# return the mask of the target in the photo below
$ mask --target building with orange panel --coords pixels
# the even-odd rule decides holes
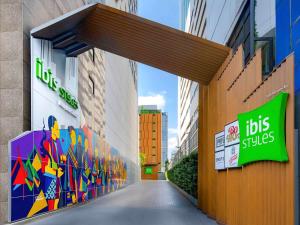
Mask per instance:
[[[144,164],[141,169],[141,179],[149,179],[154,180],[158,179],[158,173],[161,169],[161,164],[162,132],[162,112],[155,107],[157,106],[141,106],[139,112],[139,136],[139,147],[140,155],[142,155],[144,159]]]

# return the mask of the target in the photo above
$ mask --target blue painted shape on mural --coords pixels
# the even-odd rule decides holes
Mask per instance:
[[[18,184],[14,186],[13,191],[17,191],[15,190],[17,189],[22,186],[20,185],[22,184]]]
[[[28,213],[30,210],[34,202],[34,196],[25,196],[27,197],[23,197],[13,198],[11,200],[11,220],[14,221],[18,220],[21,218],[26,218]]]
[[[60,132],[60,139],[59,141],[61,145],[62,149],[62,151],[66,154],[68,151],[68,149],[70,145],[71,141],[69,133],[70,132],[66,129],[61,129]]]
[[[22,159],[26,160],[28,157],[28,149],[33,149],[33,144],[34,134],[31,132],[19,138],[14,141],[13,142],[11,146],[12,149],[14,149],[16,150],[11,152],[11,157],[14,158],[18,158],[20,155],[21,159]],[[26,145],[23,144],[26,142]],[[27,149],[24,149],[25,148]]]

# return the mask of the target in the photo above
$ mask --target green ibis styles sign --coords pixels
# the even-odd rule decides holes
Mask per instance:
[[[149,175],[153,174],[153,172],[152,167],[145,167],[145,174],[149,174]]]
[[[238,118],[240,133],[240,146],[238,164],[240,166],[252,162],[262,160],[270,160],[283,162],[288,161],[288,157],[285,142],[285,116],[288,93],[282,93],[277,94],[273,99],[256,109],[248,112],[239,114]]]
[[[36,70],[36,77],[48,86],[48,88],[55,92],[58,91],[60,97],[74,109],[77,109],[78,107],[78,103],[76,99],[70,94],[68,90],[67,90],[63,87],[58,87],[58,83],[54,76],[53,75],[51,69],[49,68],[46,70],[44,70],[44,67],[42,59],[36,58],[35,62]]]

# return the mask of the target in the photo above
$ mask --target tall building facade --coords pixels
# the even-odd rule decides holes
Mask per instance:
[[[8,196],[10,177],[8,170],[9,165],[8,142],[25,131],[31,131],[31,76],[30,33],[31,29],[59,16],[90,3],[101,2],[128,12],[136,13],[137,7],[137,0],[104,1],[82,0],[68,0],[64,1],[56,0],[25,0],[17,1],[0,1],[0,50],[0,102],[1,106],[0,113],[0,184],[0,223],[7,221],[8,209]],[[137,70],[136,63],[127,59],[121,58],[97,49],[92,49],[78,56],[78,99],[84,124],[102,140],[104,140],[126,157],[128,173],[128,183],[133,183],[139,179],[138,152]],[[121,111],[123,117],[119,116]],[[122,98],[129,95],[129,98]],[[68,128],[65,126],[60,129]]]
[[[181,29],[196,36],[229,46],[235,50],[242,44],[244,52],[244,63],[246,64],[254,54],[255,49],[262,47],[264,60],[264,74],[268,74],[272,69],[274,64],[275,42],[275,0],[239,0],[235,1],[225,0],[220,1],[202,0],[181,0],[181,15],[180,19]],[[179,142],[178,150],[172,160],[176,162],[186,155],[198,148],[198,103],[199,85],[195,82],[179,77],[178,80],[178,138]]]
[[[162,112],[155,107],[157,106],[140,106],[139,113],[139,142],[140,156],[143,162],[141,173],[141,178],[145,179],[158,180],[158,174],[161,170],[162,164]]]
[[[184,78],[178,77],[178,140],[179,144],[178,149],[173,158],[173,161],[179,161],[183,157],[189,154],[194,151],[197,151],[198,145],[198,103],[199,85],[195,82]],[[181,28],[184,31],[200,37],[204,37],[204,33],[206,29],[206,0],[182,0],[181,5],[181,16],[180,20]]]
[[[167,171],[165,170],[169,168],[165,168],[166,162],[168,159],[168,114],[166,112],[162,112],[162,157],[161,170],[162,172]]]

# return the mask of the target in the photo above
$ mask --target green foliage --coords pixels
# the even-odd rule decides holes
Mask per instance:
[[[169,166],[169,162],[168,158],[165,162],[165,169],[168,170]]]
[[[170,181],[175,184],[183,190],[194,197],[197,198],[197,179],[198,153],[194,152],[184,158],[179,162],[171,169],[167,171],[167,176]]]
[[[139,159],[141,168],[142,167],[145,165],[146,161],[146,157],[145,153],[139,153]]]

